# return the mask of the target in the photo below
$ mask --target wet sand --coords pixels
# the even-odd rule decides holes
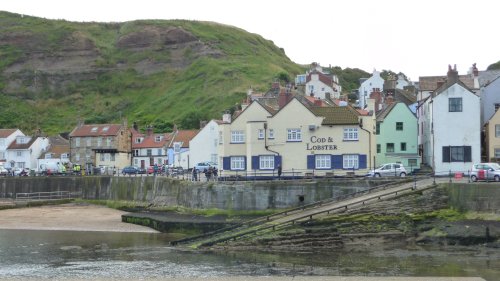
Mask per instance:
[[[122,222],[121,217],[125,212],[97,205],[81,204],[71,203],[60,205],[50,205],[38,207],[21,208],[0,210],[0,229],[16,229],[39,230],[57,230],[80,231],[95,231],[118,232],[136,232],[157,233],[157,231],[151,228]]]

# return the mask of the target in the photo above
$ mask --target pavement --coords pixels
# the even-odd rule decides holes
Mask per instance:
[[[149,279],[149,278],[140,279],[138,280],[158,281],[485,281],[485,279],[478,277],[363,277],[353,277],[331,276],[263,276],[259,277],[245,276],[227,276],[225,277],[210,277],[206,278],[202,277],[170,277]],[[107,280],[107,281],[130,280],[136,280],[138,279],[125,279],[121,278],[117,279],[103,279],[99,278],[95,279],[69,279],[63,278],[61,279],[50,279],[53,280],[76,281],[84,281],[93,280],[102,281]],[[23,280],[41,280],[39,279],[29,279],[24,278],[20,279],[4,279],[0,278],[0,280],[16,281]]]

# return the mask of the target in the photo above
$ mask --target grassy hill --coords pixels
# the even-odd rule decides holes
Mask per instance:
[[[140,124],[155,124],[157,128],[168,128],[174,122],[186,128],[196,127],[199,119],[220,118],[222,112],[241,101],[249,87],[265,90],[279,73],[287,73],[291,78],[305,69],[289,60],[284,51],[260,36],[234,27],[214,23],[178,20],[149,20],[118,23],[79,23],[60,20],[49,20],[4,12],[0,12],[0,97],[2,104],[0,111],[0,127],[19,127],[29,134],[38,127],[48,134],[71,130],[80,119],[90,122],[118,122],[125,116],[130,122],[139,120]]]

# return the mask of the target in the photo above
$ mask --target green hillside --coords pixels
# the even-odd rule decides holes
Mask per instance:
[[[259,36],[234,27],[209,22],[152,20],[117,23],[79,23],[28,17],[0,11],[0,97],[2,104],[0,111],[0,127],[19,127],[29,133],[39,126],[47,134],[71,130],[79,118],[88,122],[117,122],[126,116],[129,122],[138,121],[142,124],[155,123],[159,129],[176,123],[186,128],[198,126],[198,119],[220,118],[222,112],[244,99],[247,88],[266,90],[276,76],[286,72],[291,77],[305,70],[290,60],[283,50]]]

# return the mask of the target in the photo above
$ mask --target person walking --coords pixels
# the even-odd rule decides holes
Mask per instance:
[[[198,181],[198,176],[197,169],[195,168],[193,168],[192,173],[192,181]]]
[[[278,164],[278,172],[277,170],[278,174],[278,180],[282,179],[281,178],[282,170],[281,164]]]

